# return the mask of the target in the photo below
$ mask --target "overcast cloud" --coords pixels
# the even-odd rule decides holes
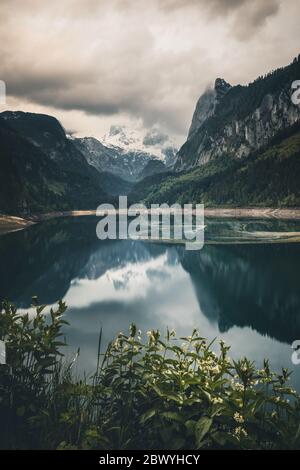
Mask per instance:
[[[66,128],[80,135],[93,135],[99,138],[108,130],[111,124],[160,129],[172,136],[180,143],[184,140],[198,96],[220,75],[233,84],[245,83],[270,70],[290,62],[300,51],[299,0],[181,0],[51,0],[51,2],[38,0],[0,0],[0,78],[6,82],[8,95],[7,108],[44,112],[57,116]]]

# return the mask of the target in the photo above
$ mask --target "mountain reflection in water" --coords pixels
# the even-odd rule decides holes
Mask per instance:
[[[91,372],[95,365],[99,328],[103,326],[104,342],[109,341],[118,331],[126,329],[131,322],[135,322],[143,331],[153,328],[175,327],[180,335],[189,333],[193,327],[198,327],[207,338],[219,337],[231,344],[233,356],[248,355],[260,365],[265,357],[269,357],[274,367],[285,366],[295,370],[293,382],[298,386],[300,370],[291,363],[291,343],[300,337],[300,293],[299,284],[300,244],[208,244],[200,251],[186,251],[183,246],[161,244],[129,240],[99,241],[95,236],[96,219],[92,217],[77,217],[49,221],[18,232],[0,236],[0,297],[13,301],[22,309],[30,308],[31,295],[37,295],[41,303],[52,305],[62,297],[68,304],[67,319],[70,323],[67,333],[71,351],[81,346],[81,366]],[[212,221],[208,222],[208,233],[228,233],[232,229],[231,222]],[[275,220],[273,230],[282,231],[282,224]],[[256,231],[257,225],[253,222],[251,228]]]

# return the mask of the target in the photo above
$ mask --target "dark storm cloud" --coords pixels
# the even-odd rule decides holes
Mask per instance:
[[[220,12],[226,12],[232,9],[237,8],[242,5],[252,0],[212,0],[208,1],[202,0],[160,0],[160,5],[165,9],[169,9],[182,8],[187,6],[191,6],[202,7],[205,5],[211,9],[217,10]]]
[[[196,99],[206,86],[217,76],[225,76],[230,81],[253,78],[265,70],[261,70],[266,57],[270,57],[271,65],[265,65],[266,71],[278,62],[271,39],[259,36],[267,25],[271,35],[279,34],[277,24],[272,25],[271,20],[276,19],[280,11],[286,12],[291,11],[291,22],[297,0],[288,0],[280,10],[280,0],[138,0],[71,0],[44,2],[37,0],[0,0],[0,78],[6,82],[8,95],[36,104],[61,110],[78,110],[94,116],[111,116],[126,115],[143,120],[145,126],[161,125],[163,129],[175,134],[184,135],[189,124]],[[247,58],[256,50],[261,50],[261,55],[251,62]],[[290,45],[287,37],[284,51],[282,43],[283,64]]]
[[[258,30],[264,26],[267,20],[278,13],[280,6],[279,0],[268,0],[260,1],[262,0],[257,0],[250,4],[249,5],[248,15],[237,15],[234,22],[233,28],[235,36],[242,41],[246,40],[252,37],[256,32]]]
[[[193,8],[195,12],[205,12],[209,14],[210,20],[214,17],[232,15],[232,34],[241,40],[248,38],[255,34],[256,30],[260,29],[268,18],[274,15],[279,11],[280,5],[280,0],[199,0],[161,0],[160,3],[161,7],[166,11],[171,11],[175,9],[183,9],[188,7]]]

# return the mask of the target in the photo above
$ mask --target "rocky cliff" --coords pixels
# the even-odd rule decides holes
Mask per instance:
[[[290,127],[296,123],[300,122],[300,106],[293,103],[291,97],[293,92],[292,83],[300,78],[300,55],[289,66],[277,70],[265,76],[258,79],[246,86],[239,85],[231,87],[225,80],[217,79],[214,88],[208,90],[200,97],[195,110],[187,141],[180,149],[175,167],[177,171],[184,170],[199,166],[219,157],[226,157],[236,159],[242,159],[266,146],[277,133]]]
[[[223,97],[231,87],[231,85],[221,78],[217,78],[215,82],[214,88],[208,88],[200,97],[197,103],[193,116],[191,125],[189,130],[188,137],[189,139],[195,133],[208,118],[214,114],[217,105]]]

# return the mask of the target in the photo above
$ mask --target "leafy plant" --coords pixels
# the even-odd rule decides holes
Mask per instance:
[[[56,310],[50,309],[50,322],[47,318],[43,313],[45,306],[37,306],[37,299],[33,297],[33,303],[36,307],[36,312],[32,319],[27,312],[23,315],[19,314],[15,306],[7,302],[2,302],[0,310],[0,339],[6,342],[7,366],[1,366],[0,373],[0,404],[4,419],[0,446],[22,446],[23,434],[30,441],[34,442],[36,436],[30,434],[30,428],[27,424],[27,419],[34,417],[37,412],[43,408],[48,396],[49,391],[50,377],[53,377],[60,363],[59,357],[64,356],[59,349],[65,345],[65,341],[60,341],[62,325],[67,324],[62,318],[67,306],[60,301]]]
[[[300,396],[287,385],[290,374],[285,368],[279,374],[271,371],[267,360],[261,370],[257,370],[254,363],[245,358],[233,362],[228,356],[229,348],[223,341],[219,341],[219,352],[215,353],[205,339],[195,330],[187,337],[177,339],[174,331],[167,330],[164,338],[158,330],[149,331],[145,338],[135,325],[130,326],[129,334],[120,333],[109,345],[105,353],[99,354],[97,369],[92,377],[83,380],[74,377],[73,368],[79,352],[70,363],[65,363],[62,357],[61,348],[65,343],[57,340],[61,335],[61,328],[66,322],[61,318],[66,307],[61,301],[56,311],[51,310],[48,320],[41,307],[37,306],[34,318],[18,315],[15,307],[7,303],[2,305],[0,317],[0,336],[6,339],[8,351],[8,369],[5,373],[1,368],[1,412],[6,414],[14,425],[14,429],[9,429],[1,442],[3,448],[109,449],[283,449],[300,447],[300,429],[299,422]]]

